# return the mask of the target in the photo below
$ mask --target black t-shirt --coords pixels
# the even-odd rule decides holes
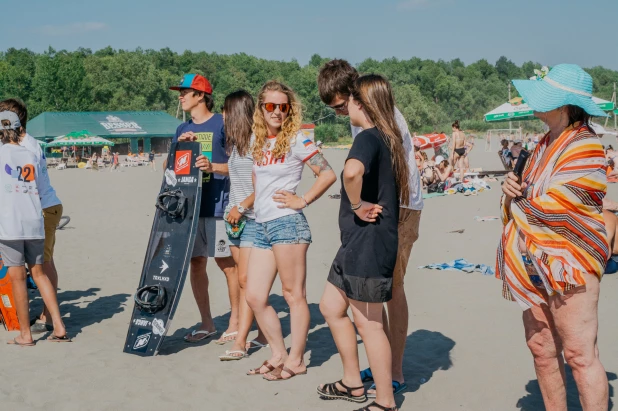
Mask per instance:
[[[342,247],[349,247],[349,252],[353,252],[356,268],[352,271],[346,266],[346,274],[362,277],[390,277],[394,268],[398,244],[398,234],[399,202],[396,182],[392,166],[391,153],[379,132],[375,127],[364,131],[357,135],[346,160],[355,159],[363,163],[365,170],[362,183],[361,198],[364,202],[369,202],[381,205],[384,210],[375,223],[367,223],[357,217],[351,207],[347,192],[342,189],[339,223],[341,233]]]

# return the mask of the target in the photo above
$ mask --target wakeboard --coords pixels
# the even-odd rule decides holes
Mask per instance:
[[[202,185],[202,173],[195,165],[196,158],[201,155],[200,144],[192,142],[181,142],[172,144],[168,158],[161,189],[156,201],[156,210],[138,289],[134,297],[135,302],[123,352],[140,356],[152,356],[157,355],[173,319],[188,271],[198,225]]]

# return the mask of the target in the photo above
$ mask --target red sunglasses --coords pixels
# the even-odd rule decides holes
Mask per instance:
[[[274,103],[264,103],[262,104],[266,111],[270,113],[274,112],[277,108],[278,107],[281,113],[287,113],[289,112],[291,108],[291,104],[287,103],[276,104]]]

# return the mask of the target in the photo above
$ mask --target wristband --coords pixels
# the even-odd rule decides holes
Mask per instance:
[[[307,201],[304,197],[304,196],[303,194],[300,198],[302,199],[305,204],[305,205],[304,209],[305,208],[309,207],[309,203]]]
[[[358,210],[362,205],[362,201],[362,200],[358,202],[360,203],[355,204],[351,204],[351,209],[354,211]]]

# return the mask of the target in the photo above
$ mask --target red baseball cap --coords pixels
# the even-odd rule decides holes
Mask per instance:
[[[209,81],[205,77],[198,74],[185,74],[181,80],[179,86],[170,87],[170,90],[175,90],[186,89],[188,88],[207,93],[208,94],[212,94],[212,87]]]

